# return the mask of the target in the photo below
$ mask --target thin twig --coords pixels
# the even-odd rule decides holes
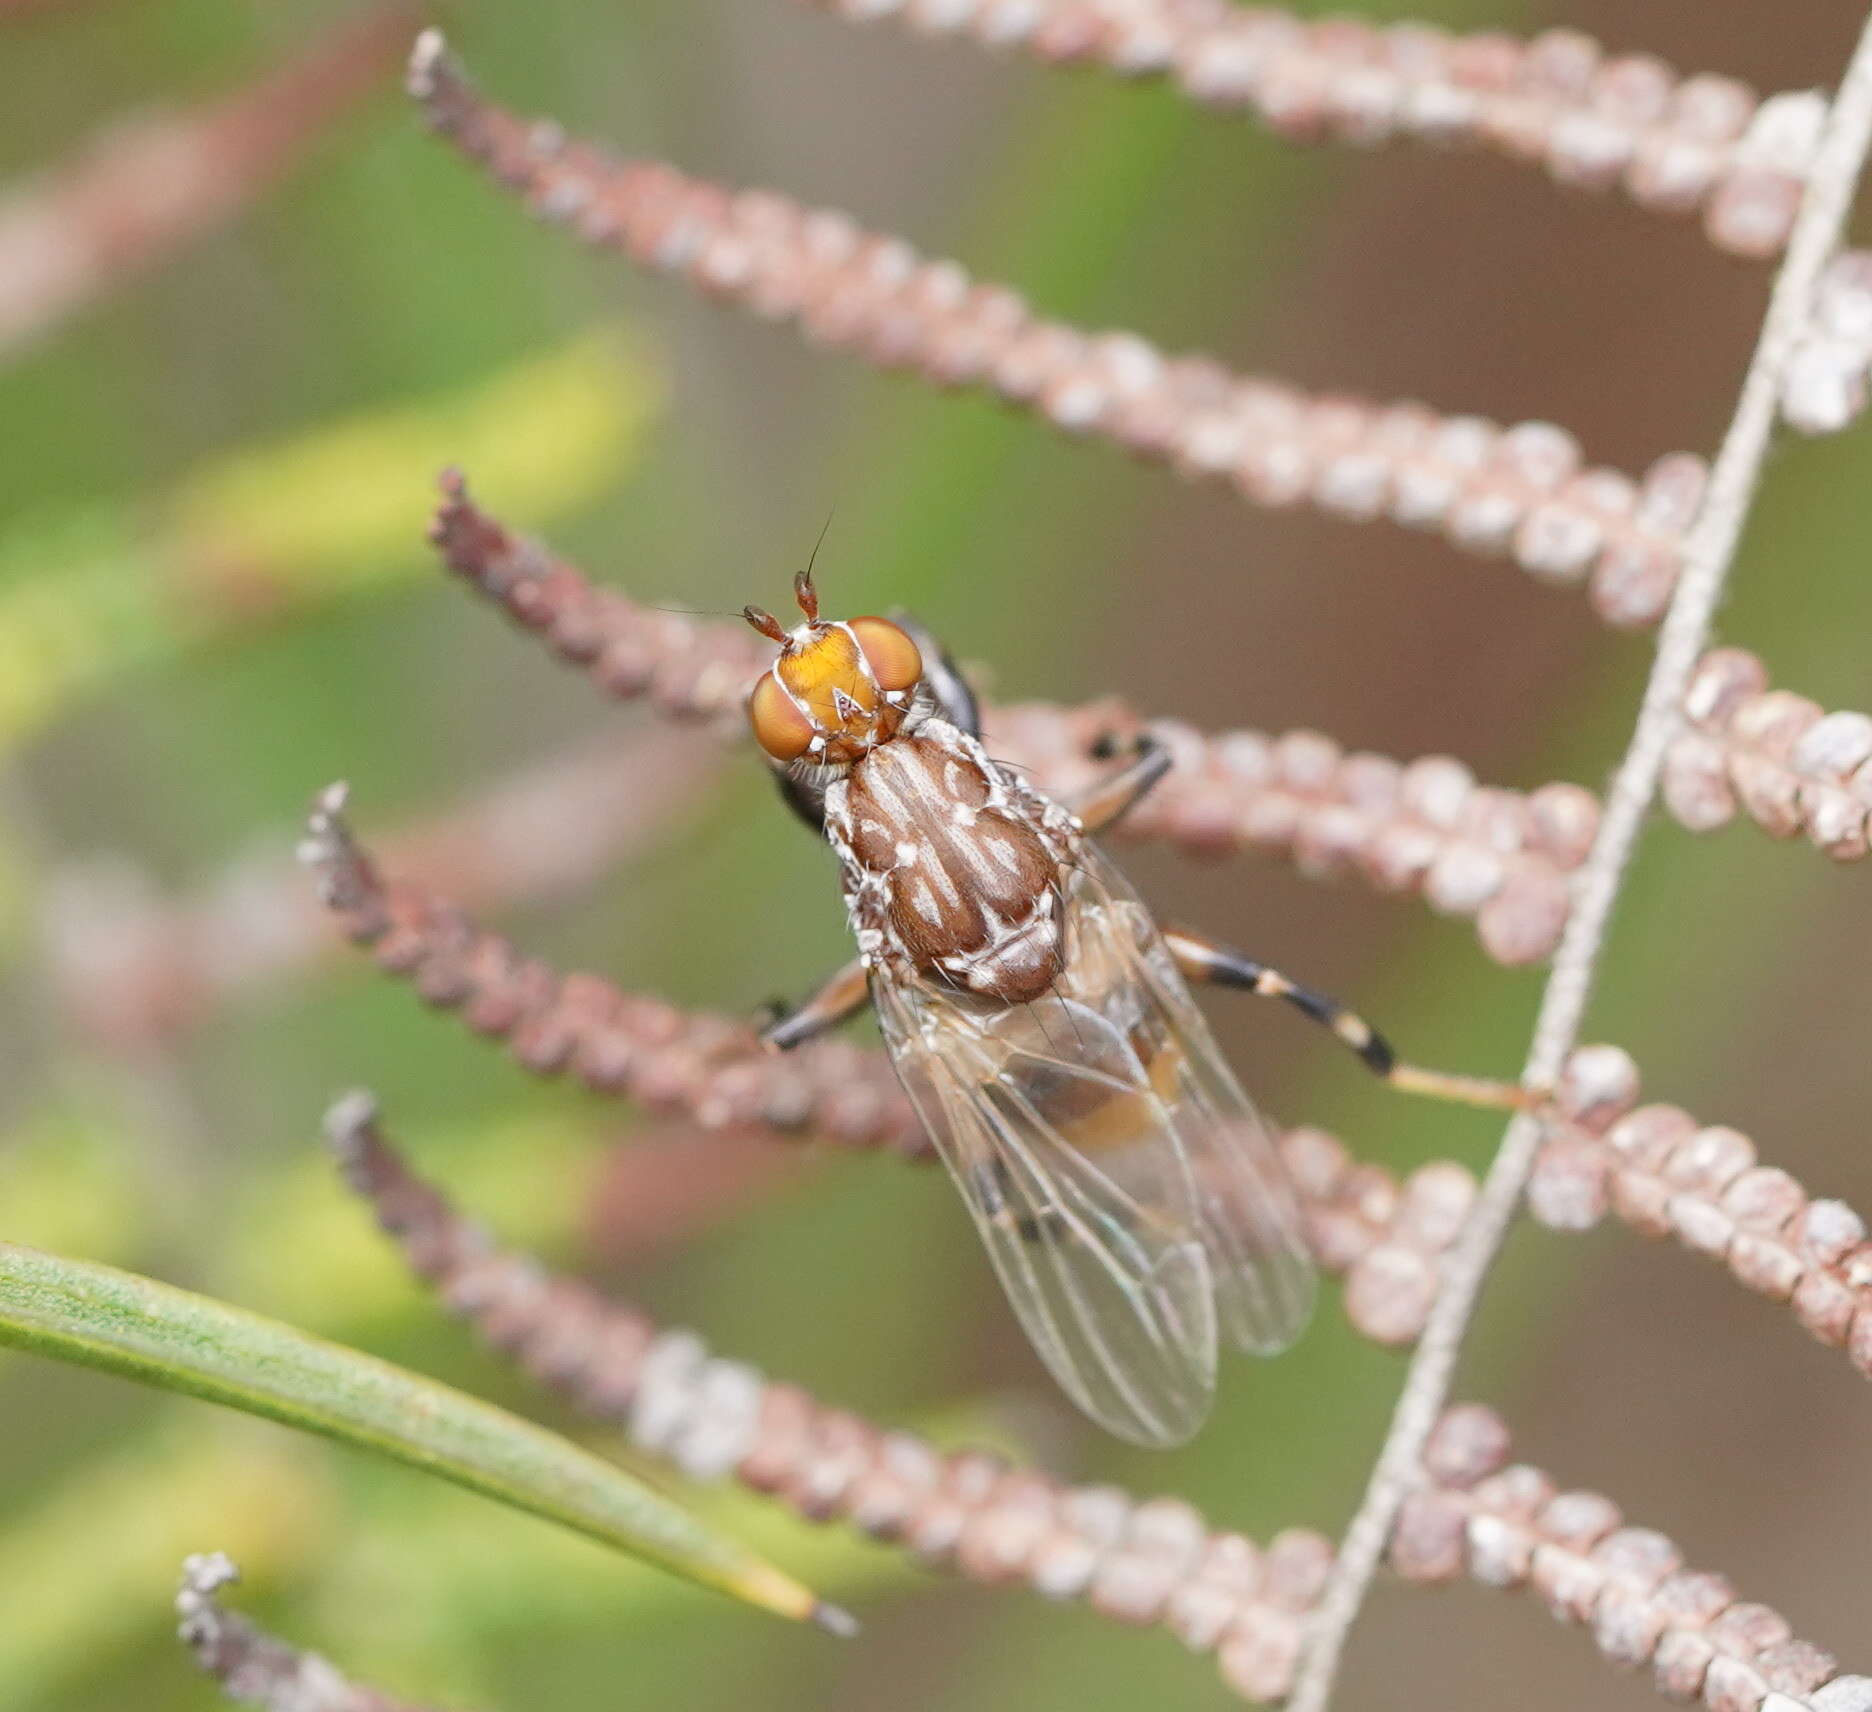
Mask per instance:
[[[1552,1083],[1578,1038],[1605,934],[1636,839],[1656,793],[1665,755],[1680,720],[1680,707],[1708,636],[1772,441],[1784,365],[1806,328],[1815,286],[1836,249],[1872,139],[1872,20],[1868,22],[1839,88],[1825,136],[1699,516],[1687,538],[1679,581],[1660,631],[1657,653],[1629,747],[1618,769],[1538,1014],[1526,1074],[1533,1085]],[[1450,1256],[1440,1292],[1406,1378],[1384,1446],[1321,1605],[1289,1712],[1325,1712],[1348,1637],[1405,1499],[1419,1478],[1424,1447],[1449,1394],[1458,1358],[1481,1291],[1524,1192],[1539,1151],[1543,1127],[1537,1116],[1523,1114],[1510,1124],[1467,1230]]]

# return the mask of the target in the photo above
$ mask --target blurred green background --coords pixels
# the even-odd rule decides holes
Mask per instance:
[[[420,544],[437,465],[461,460],[485,501],[646,599],[715,610],[778,600],[830,514],[820,585],[839,610],[909,605],[1007,696],[1117,693],[1208,726],[1312,727],[1389,754],[1458,753],[1491,783],[1602,782],[1629,722],[1647,648],[1597,628],[1578,599],[1391,529],[1259,513],[996,410],[826,358],[542,232],[417,125],[389,67],[240,217],[11,350],[0,366],[0,1212],[6,1235],[210,1289],[554,1418],[412,1287],[324,1166],[315,1119],[338,1088],[368,1082],[419,1159],[512,1238],[580,1266],[728,1351],[882,1419],[1022,1440],[1060,1469],[1182,1495],[1246,1532],[1344,1521],[1402,1369],[1325,1310],[1291,1357],[1235,1372],[1206,1435],[1174,1456],[1125,1452],[1070,1421],[1013,1335],[959,1209],[939,1177],[878,1158],[762,1162],[528,1078],[323,942],[284,858],[306,796],[343,775],[368,833],[414,825],[573,754],[596,831],[494,912],[529,948],[689,1002],[736,1011],[805,986],[842,951],[829,861],[776,805],[758,769],[606,705],[435,573]],[[1493,158],[1297,151],[1167,93],[849,27],[782,0],[453,0],[445,19],[471,66],[498,96],[634,151],[837,207],[1023,289],[1045,310],[1307,383],[1566,425],[1616,467],[1716,442],[1763,299],[1766,275],[1611,199],[1580,200]],[[842,1648],[677,1588],[458,1493],[103,1379],[9,1356],[0,1366],[0,1707],[178,1712],[215,1698],[168,1636],[173,1571],[184,1552],[225,1546],[248,1566],[250,1610],[397,1693],[461,1707],[1064,1708],[1223,1704],[1214,1670],[1164,1637],[912,1571],[893,1553],[726,1505],[723,1515],[866,1618],[865,1639]],[[1518,1237],[1488,1301],[1463,1388],[1506,1409],[1528,1456],[1605,1491],[1852,1660],[1870,1615],[1857,1553],[1872,1506],[1862,1381],[1711,1268],[1614,1232]],[[1658,826],[1619,917],[1592,1032],[1636,1053],[1653,1094],[1742,1127],[1817,1190],[1872,1202],[1864,1135],[1868,878],[1743,829],[1706,843]],[[1467,924],[1243,859],[1204,871],[1143,851],[1131,864],[1153,898],[1350,998],[1426,1061],[1505,1072],[1518,1062],[1540,977],[1487,964]],[[0,180],[23,186],[134,109],[206,101],[291,58],[343,13],[306,2],[49,0],[0,9]],[[1787,684],[1834,706],[1867,703],[1867,454],[1854,435],[1779,455],[1722,626]],[[1357,1645],[1345,1706],[1649,1704],[1531,1602],[1382,1592]],[[1458,28],[1572,26],[1773,89],[1826,81],[1842,61],[1856,9],[1699,0],[1554,8],[1448,0],[1412,11]],[[1486,1156],[1496,1126],[1387,1098],[1285,1016],[1215,1012],[1266,1104],[1392,1164]]]

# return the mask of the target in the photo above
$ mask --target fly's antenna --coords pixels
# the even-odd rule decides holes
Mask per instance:
[[[836,512],[835,506],[829,513],[812,550],[807,568],[794,578],[794,592],[800,608],[809,621],[817,620],[819,613],[818,597],[813,578],[817,560]]]
[[[788,633],[778,619],[763,608],[750,604],[743,608],[742,615],[751,627],[771,640],[783,646],[788,642]]]
[[[726,609],[703,608],[690,605],[682,605],[651,602],[644,602],[642,606],[651,611],[686,617],[734,618],[744,616],[744,611],[730,611]]]

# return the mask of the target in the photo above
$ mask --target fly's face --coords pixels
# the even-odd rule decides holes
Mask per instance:
[[[898,734],[911,708],[924,671],[918,644],[898,625],[878,616],[836,622],[821,619],[810,576],[800,575],[794,589],[805,621],[789,631],[771,614],[752,605],[744,610],[749,624],[780,645],[781,654],[753,690],[748,707],[755,738],[776,762],[843,769]]]

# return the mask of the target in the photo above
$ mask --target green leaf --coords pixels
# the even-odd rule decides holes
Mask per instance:
[[[0,1342],[270,1418],[402,1462],[661,1565],[674,1573],[782,1615],[841,1631],[849,1621],[778,1570],[696,1520],[618,1468],[554,1433],[459,1391],[241,1309],[107,1266],[66,1259],[0,1242]]]

